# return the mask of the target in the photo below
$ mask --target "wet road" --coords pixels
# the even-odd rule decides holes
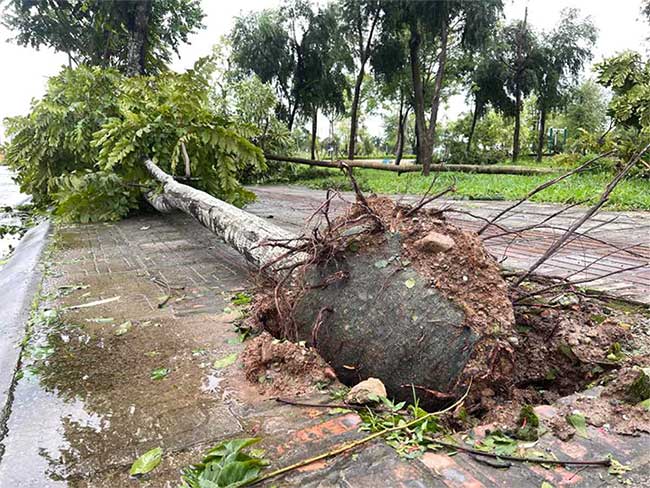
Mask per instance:
[[[4,226],[20,226],[20,219],[5,210],[9,207],[13,208],[26,203],[31,199],[28,195],[22,194],[12,178],[13,174],[8,167],[0,165],[0,266],[2,267],[2,261],[16,246],[20,240],[20,235],[12,233],[2,233],[1,228]]]

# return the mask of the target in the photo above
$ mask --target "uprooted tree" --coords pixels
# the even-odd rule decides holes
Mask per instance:
[[[518,343],[513,304],[526,308],[533,296],[552,293],[597,279],[565,279],[534,289],[519,286],[549,258],[577,238],[590,238],[579,229],[604,206],[614,189],[646,152],[650,145],[635,155],[605,187],[599,200],[565,231],[526,273],[520,273],[513,286],[507,285],[495,260],[488,255],[479,236],[448,223],[443,210],[424,209],[431,201],[453,190],[453,186],[433,196],[425,195],[416,206],[400,205],[387,198],[366,198],[359,190],[350,167],[342,166],[348,172],[357,200],[335,218],[329,213],[339,195],[331,192],[311,218],[316,219],[308,233],[297,237],[270,223],[177,181],[148,160],[145,168],[162,186],[162,192],[148,194],[149,203],[163,212],[179,208],[219,235],[261,272],[262,285],[253,310],[255,322],[277,337],[306,342],[317,349],[344,383],[353,384],[370,377],[382,379],[391,398],[412,399],[416,394],[424,404],[440,403],[459,396],[472,383],[470,398],[476,403],[484,390],[508,397],[514,374],[522,373],[514,346]],[[497,236],[534,230],[535,225],[508,231],[500,221],[503,216],[539,192],[586,169],[610,151],[533,189],[528,195],[487,221],[479,233],[496,230]],[[634,250],[614,247],[612,253],[636,254]],[[551,219],[574,207],[570,204],[553,215]],[[568,363],[566,367],[576,369],[576,364]],[[584,270],[599,262],[599,257]]]
[[[324,224],[316,227],[309,236],[293,236],[265,220],[251,215],[202,192],[177,182],[148,160],[147,169],[163,186],[163,193],[150,196],[150,201],[158,210],[181,209],[221,236],[250,262],[265,272],[271,283],[267,307],[259,307],[258,313],[266,328],[278,336],[309,342],[331,364],[342,381],[351,384],[368,377],[378,377],[386,384],[389,394],[397,398],[413,398],[413,390],[426,390],[426,400],[453,397],[470,382],[496,384],[502,375],[508,375],[510,346],[507,340],[514,327],[514,316],[506,284],[495,261],[487,254],[478,238],[447,223],[442,215],[394,204],[388,199],[366,199],[359,191],[357,202],[342,216],[330,221],[328,210],[331,197],[320,208]]]

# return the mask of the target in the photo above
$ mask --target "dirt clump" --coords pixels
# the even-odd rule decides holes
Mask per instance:
[[[318,388],[330,384],[337,380],[335,374],[331,367],[325,362],[315,350],[304,345],[277,339],[264,331],[258,336],[248,341],[243,356],[244,371],[247,379],[258,386],[260,393],[270,395],[277,395],[296,396],[315,392]]]

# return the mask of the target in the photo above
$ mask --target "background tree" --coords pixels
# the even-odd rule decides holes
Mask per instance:
[[[271,83],[275,88],[280,101],[276,110],[280,118],[287,123],[289,130],[292,130],[298,108],[294,84],[296,67],[298,63],[299,45],[296,40],[291,38],[287,28],[287,19],[277,10],[265,10],[237,18],[234,27],[229,36],[230,43],[232,47],[232,62],[247,75],[255,73],[263,83]]]
[[[516,21],[506,26],[500,34],[500,41],[501,46],[498,58],[505,67],[507,75],[505,81],[505,87],[514,104],[514,125],[512,149],[512,160],[516,161],[520,155],[521,117],[525,97],[531,93],[536,87],[536,58],[538,54],[538,40],[536,35],[529,25],[527,19],[527,8],[523,21]]]
[[[417,150],[417,159],[423,166],[423,174],[429,174],[435,140],[437,119],[450,51],[455,47],[465,50],[472,50],[480,46],[496,23],[503,7],[501,0],[489,0],[481,2],[469,2],[444,0],[435,2],[387,2],[383,4],[385,15],[383,28],[392,30],[398,35],[405,30],[408,32],[408,48],[413,94],[413,105],[416,116]]]
[[[474,70],[471,75],[471,84],[470,93],[474,100],[474,106],[472,114],[472,118],[467,135],[466,153],[470,154],[472,150],[472,144],[477,124],[487,112],[490,106],[500,113],[510,116],[515,114],[515,105],[505,92],[505,87],[508,74],[506,66],[498,59],[494,50],[496,46],[492,46],[490,50],[482,53]]]
[[[350,123],[348,159],[354,159],[357,140],[358,115],[362,85],[366,72],[366,66],[376,46],[375,40],[382,12],[379,0],[341,0],[340,5],[346,36],[350,51],[353,55],[356,73],[350,111]]]
[[[388,124],[395,127],[395,142],[394,146],[395,164],[399,165],[406,145],[406,132],[408,119],[413,103],[413,96],[411,78],[408,60],[408,30],[394,28],[392,29],[383,29],[377,41],[377,46],[371,55],[371,63],[381,98],[391,107],[390,111],[393,117],[397,114],[397,124]],[[398,107],[397,113],[391,108],[395,106]]]
[[[189,35],[202,27],[203,14],[199,0],[145,0],[139,1],[101,0],[9,0],[3,20],[5,25],[16,32],[15,41],[21,45],[27,45],[37,48],[44,45],[67,54],[71,62],[107,67],[114,67],[127,74],[151,74],[162,70],[171,60],[179,45],[188,41]]]
[[[537,50],[536,62],[537,96],[537,107],[539,116],[538,127],[537,161],[541,161],[546,139],[546,119],[551,110],[566,105],[569,90],[575,83],[582,70],[584,65],[592,56],[592,48],[597,38],[597,31],[590,18],[580,19],[578,9],[562,9],[561,16],[561,21],[553,31],[543,36],[543,40]]]
[[[342,114],[345,110],[345,97],[349,87],[344,72],[351,67],[352,61],[348,54],[338,18],[336,5],[331,5],[315,13],[309,12],[303,14],[307,21],[305,30],[300,43],[298,62],[296,72],[296,88],[297,102],[304,115],[311,118],[311,159],[316,159],[317,123],[319,109],[328,114]],[[296,2],[296,7],[303,9],[307,4]]]
[[[597,64],[595,68],[598,75],[598,82],[612,91],[613,96],[609,105],[608,113],[618,124],[639,131],[650,128],[650,62],[644,59],[641,54],[633,51],[627,51]]]
[[[600,135],[605,129],[607,117],[607,96],[603,89],[594,81],[589,79],[577,86],[572,88],[568,95],[568,102],[563,117],[563,121],[569,133],[569,137],[575,138],[581,130],[591,133]]]

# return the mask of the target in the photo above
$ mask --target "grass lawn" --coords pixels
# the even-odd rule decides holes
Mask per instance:
[[[517,200],[522,198],[530,191],[552,177],[547,175],[535,176],[495,175],[460,173],[439,173],[435,188],[439,190],[455,182],[458,191],[451,198],[464,199],[499,200]],[[594,204],[613,175],[608,172],[594,172],[576,175],[537,194],[531,201],[569,204],[584,201]],[[417,173],[399,174],[384,171],[355,168],[355,176],[363,190],[384,194],[423,194],[430,185],[431,177],[426,178]],[[650,210],[650,181],[641,179],[627,179],[620,183],[611,196],[606,208],[610,210]],[[316,189],[336,188],[350,190],[348,179],[335,169],[321,168],[317,169],[303,166],[298,171],[298,175],[292,183]]]

